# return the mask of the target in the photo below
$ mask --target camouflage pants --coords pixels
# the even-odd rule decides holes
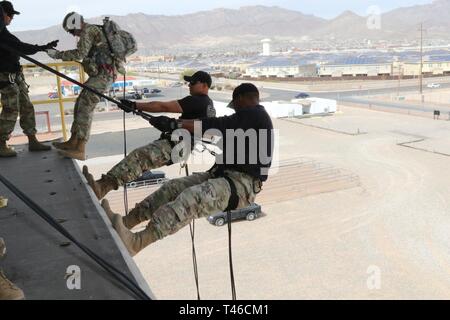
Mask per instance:
[[[90,134],[94,111],[101,98],[97,95],[83,88],[75,104],[74,115],[74,120],[71,129],[72,134],[77,136],[81,140],[89,141]],[[102,93],[106,91],[113,84],[113,76],[102,73],[91,78],[84,84]]]
[[[172,145],[166,140],[162,139],[153,142],[146,146],[137,149],[132,152],[124,159],[114,167],[106,174],[117,181],[118,186],[122,186],[129,182],[134,180],[141,176],[144,171],[146,171],[162,167],[168,164],[171,159]]]
[[[14,84],[2,85],[0,89],[1,96],[2,110],[0,117],[0,141],[7,141],[14,129],[18,117],[20,114],[20,125],[26,135],[36,135],[36,124],[34,107],[33,106],[28,95],[28,86],[25,82],[24,76],[22,73],[18,73]],[[8,73],[0,73],[0,83],[5,83],[9,82]]]
[[[208,216],[226,209],[228,205],[231,194],[231,189],[228,181],[224,178],[215,178],[209,173],[198,173],[188,177],[172,180],[163,185],[162,187],[140,203],[130,212],[129,216],[124,218],[125,225],[127,224],[126,219],[144,221],[150,220],[148,229],[154,231],[156,237],[160,239],[175,233],[187,225],[194,219]],[[238,208],[245,208],[254,202],[256,196],[254,188],[254,184],[258,182],[254,178],[246,174],[235,171],[225,171],[236,187],[239,200]]]

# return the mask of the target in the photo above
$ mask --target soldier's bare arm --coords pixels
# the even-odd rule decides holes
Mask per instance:
[[[209,118],[201,120],[179,120],[182,128],[187,130],[192,133],[194,133],[196,123],[202,124],[202,134],[209,129],[214,129],[218,130],[224,134],[225,134],[227,129],[233,129],[237,128],[236,115],[214,118]]]
[[[139,110],[152,113],[183,113],[183,111],[178,101],[163,102],[157,101],[152,101],[154,102],[142,103],[137,103],[136,105],[138,110]]]

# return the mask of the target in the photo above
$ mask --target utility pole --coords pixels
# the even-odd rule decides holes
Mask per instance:
[[[420,28],[420,72],[419,76],[420,82],[420,93],[422,96],[423,92],[423,23],[421,23]]]

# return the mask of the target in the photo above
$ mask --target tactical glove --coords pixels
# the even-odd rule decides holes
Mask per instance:
[[[59,42],[59,40],[55,40],[55,41],[50,42],[46,45],[45,46],[46,49],[52,49],[56,48]]]
[[[149,121],[155,128],[164,133],[171,133],[177,129],[178,128],[178,124],[176,119],[171,118],[164,116],[158,116],[160,117],[155,117],[153,118]]]
[[[128,100],[122,100],[124,99],[120,100],[120,101],[122,105],[118,105],[119,108],[123,110],[123,111],[127,113],[131,113],[136,114],[137,108],[136,102]]]

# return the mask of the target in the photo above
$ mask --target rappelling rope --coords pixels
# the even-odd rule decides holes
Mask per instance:
[[[127,144],[126,123],[126,113],[127,112],[123,111],[123,128],[124,148],[124,160],[127,156]],[[126,182],[124,185],[124,201],[125,215],[128,215],[129,211],[128,198],[128,190]],[[124,84],[123,91],[123,97],[124,101],[126,98],[126,72],[124,73],[123,82],[123,86]]]
[[[197,261],[196,251],[195,244],[195,220],[194,218],[190,224],[189,223],[191,237],[192,245],[192,254],[193,264],[194,274],[197,292],[197,300],[201,300],[199,284],[198,266]],[[181,168],[184,168],[187,177],[190,176],[188,164],[186,162],[183,164],[181,164]]]
[[[235,283],[234,272],[232,254],[232,229],[231,222],[232,218],[231,211],[227,211],[228,228],[229,242],[229,256],[230,276],[231,283],[232,299],[233,301],[237,300],[236,293],[236,288]]]

